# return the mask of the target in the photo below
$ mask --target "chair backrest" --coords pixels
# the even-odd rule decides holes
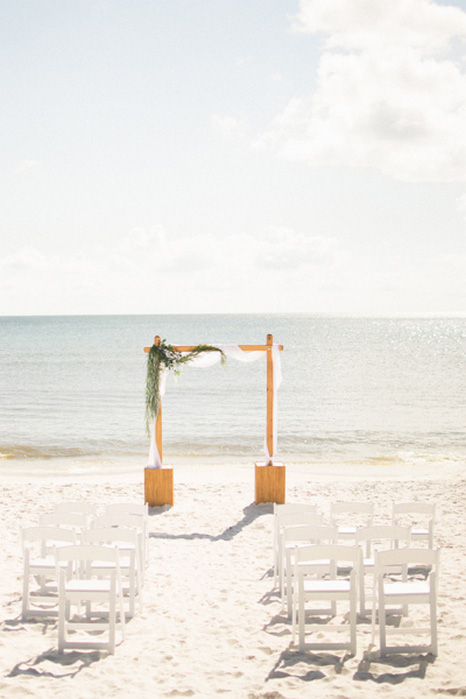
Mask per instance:
[[[401,542],[406,546],[410,546],[411,531],[410,527],[395,525],[369,525],[369,526],[358,528],[356,532],[356,539],[359,544],[366,543],[366,556],[370,557],[373,551],[383,549],[398,548]]]
[[[37,547],[37,552],[40,556],[44,557],[52,552],[57,545],[76,544],[77,536],[74,530],[62,528],[55,526],[38,525],[21,529],[21,535],[23,554],[26,547]]]
[[[63,511],[63,512],[44,513],[39,516],[39,525],[45,525],[58,526],[66,528],[72,528],[76,530],[82,530],[88,526],[88,516],[84,513]]]
[[[435,516],[435,504],[426,502],[416,501],[412,501],[410,502],[394,502],[392,505],[392,509],[393,515],[408,514],[421,514],[426,515],[432,518]]]
[[[288,543],[308,542],[309,544],[332,543],[336,543],[338,534],[337,528],[335,527],[320,525],[299,525],[284,528],[282,532],[282,542],[285,547]]]
[[[350,564],[352,570],[357,571],[360,561],[360,546],[351,546],[336,544],[318,544],[307,546],[296,546],[295,551],[295,570],[299,571],[299,567],[317,560],[327,560],[332,564],[331,571],[333,567],[333,574],[336,574],[337,564]]]
[[[144,526],[144,518],[140,514],[111,512],[113,513],[108,513],[95,517],[92,523],[92,528],[96,528],[114,526],[122,526],[132,528],[138,528],[142,529]]]
[[[276,527],[278,532],[289,526],[306,525],[320,525],[322,521],[322,517],[320,514],[313,512],[294,512],[276,516]]]
[[[84,514],[90,516],[95,516],[98,510],[98,506],[97,504],[79,501],[65,501],[57,503],[53,506],[53,512],[78,513]]]
[[[87,530],[82,533],[81,540],[82,544],[99,544],[116,543],[114,544],[123,543],[123,544],[130,543],[138,544],[138,533],[135,529],[123,527],[104,527],[100,528],[95,528]]]
[[[85,578],[100,577],[104,574],[102,569],[100,568],[93,572],[92,566],[92,562],[106,562],[114,564],[107,572],[110,576],[115,571],[119,579],[120,574],[119,557],[119,552],[117,547],[104,545],[78,544],[79,545],[63,546],[55,549],[55,554],[57,570],[57,578],[60,573],[64,574],[66,570],[66,577],[81,577]],[[61,564],[68,563],[65,570]]]
[[[409,566],[427,566],[438,570],[440,558],[440,549],[414,548],[402,548],[376,552],[375,557],[376,574],[381,575],[389,571],[394,566],[400,565],[406,568]]]
[[[392,505],[392,520],[393,524],[404,523],[412,525],[425,522],[427,526],[431,525],[432,527],[435,517],[435,503],[413,501],[400,503],[394,502]]]
[[[412,502],[392,503],[392,520],[393,524],[402,524],[411,526],[411,540],[426,540],[429,548],[433,548],[434,544],[435,505],[435,503],[417,501]]]

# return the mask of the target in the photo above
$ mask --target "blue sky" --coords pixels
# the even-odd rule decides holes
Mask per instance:
[[[466,3],[419,0],[45,0],[3,0],[0,25],[2,85],[0,191],[0,314],[267,312],[391,314],[466,313]]]

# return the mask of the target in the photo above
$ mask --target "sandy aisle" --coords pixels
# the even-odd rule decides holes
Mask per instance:
[[[438,503],[437,543],[442,547],[441,592],[439,603],[439,655],[435,662],[427,655],[381,662],[363,658],[371,643],[368,624],[358,625],[358,656],[342,661],[344,653],[299,654],[291,645],[290,626],[280,614],[280,603],[272,585],[272,524],[271,505],[253,505],[253,467],[232,467],[227,474],[210,469],[179,468],[175,472],[175,507],[153,509],[150,519],[150,563],[145,586],[144,612],[127,625],[127,639],[111,657],[94,651],[66,654],[66,663],[58,656],[56,622],[20,622],[22,562],[19,552],[19,526],[35,523],[38,513],[48,511],[54,502],[75,499],[103,503],[143,499],[142,473],[110,483],[102,479],[6,482],[0,497],[2,510],[0,564],[2,610],[0,632],[0,696],[149,697],[235,697],[247,699],[371,696],[375,695],[414,697],[431,695],[466,696],[463,662],[466,655],[466,592],[464,546],[466,499],[466,471],[437,477],[419,472],[415,480],[403,481],[401,473],[379,479],[329,478],[324,469],[310,477],[304,467],[288,468],[288,501],[314,501],[326,515],[332,500],[369,499],[376,505],[377,521],[388,522],[392,500],[423,499]]]

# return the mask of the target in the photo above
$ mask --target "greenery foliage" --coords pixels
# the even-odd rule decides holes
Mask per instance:
[[[219,352],[221,355],[221,362],[224,363],[226,358],[224,353],[221,349],[208,345],[198,345],[191,351],[183,354],[177,350],[163,339],[158,345],[153,345],[149,350],[147,362],[146,389],[146,409],[145,413],[146,425],[146,432],[150,435],[150,426],[156,418],[159,412],[161,400],[160,391],[160,387],[162,374],[165,369],[171,370],[177,375],[179,374],[183,365],[188,363],[201,354],[205,352]]]

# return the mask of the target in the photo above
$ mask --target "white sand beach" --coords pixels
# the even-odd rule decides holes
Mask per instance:
[[[145,581],[143,613],[135,616],[127,625],[127,637],[112,657],[98,651],[70,651],[58,656],[56,620],[21,622],[22,559],[20,552],[20,526],[35,524],[39,513],[49,511],[54,503],[65,500],[84,500],[100,503],[143,500],[143,473],[112,478],[9,478],[1,491],[0,605],[0,697],[232,697],[244,699],[293,699],[314,697],[431,696],[466,696],[466,679],[463,665],[466,654],[466,598],[465,555],[466,468],[439,472],[418,468],[415,474],[386,472],[376,478],[362,470],[343,479],[336,468],[287,467],[287,501],[316,503],[325,515],[332,501],[362,499],[375,503],[376,521],[389,523],[392,500],[425,500],[437,503],[436,543],[442,548],[439,607],[439,655],[392,656],[382,661],[370,650],[370,624],[358,624],[358,649],[356,657],[345,657],[345,652],[300,653],[291,644],[291,626],[280,613],[280,602],[272,581],[272,505],[254,505],[254,465],[224,469],[184,467],[175,470],[175,505],[150,510],[150,563]]]

